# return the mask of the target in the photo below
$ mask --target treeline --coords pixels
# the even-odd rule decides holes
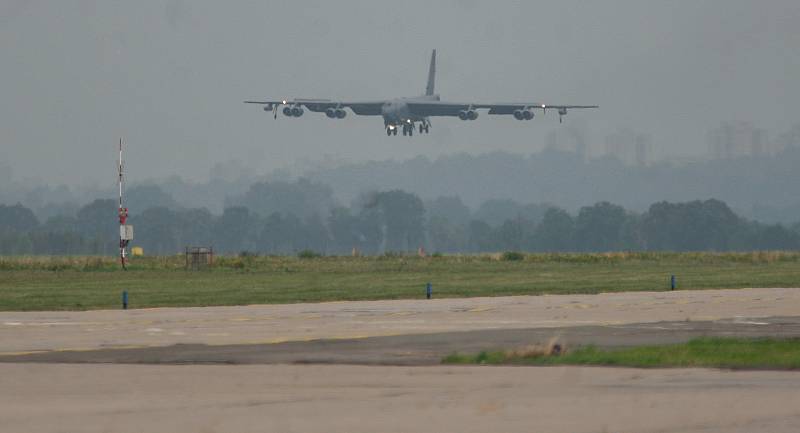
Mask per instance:
[[[413,193],[428,201],[440,196],[457,196],[476,210],[482,203],[499,195],[523,203],[550,203],[576,214],[581,206],[602,201],[614,203],[643,214],[656,199],[680,202],[712,197],[724,201],[741,216],[762,222],[789,225],[800,220],[800,197],[792,186],[800,184],[800,124],[785,139],[785,149],[776,155],[756,155],[714,160],[660,162],[647,166],[630,166],[610,156],[587,158],[583,154],[550,148],[531,154],[493,152],[480,155],[454,154],[431,159],[421,156],[406,160],[374,161],[322,166],[308,169],[301,175],[316,186],[321,200],[312,204],[325,219],[331,203],[326,189],[334,189],[338,202],[349,203],[364,192],[398,189]],[[272,187],[296,176],[289,172],[278,170],[265,174],[257,174],[234,162],[213,167],[208,181],[192,182],[176,177],[132,183],[125,198],[132,209],[139,211],[157,206],[172,208],[206,208],[216,215],[221,214],[226,206],[243,205],[262,215],[269,215],[270,204],[256,203],[244,198],[252,184],[265,181]],[[75,215],[80,206],[97,197],[114,197],[117,193],[110,184],[106,189],[35,185],[16,182],[0,170],[0,203],[13,204],[19,202],[32,209],[42,222],[55,215]],[[275,187],[266,192],[279,201],[299,188],[294,182],[282,190]],[[250,196],[262,194],[251,190]]]
[[[455,196],[426,201],[414,194],[399,190],[379,191],[361,195],[348,206],[337,205],[329,187],[302,179],[296,182],[262,182],[254,184],[243,196],[230,198],[223,212],[217,215],[205,209],[154,206],[137,213],[134,208],[129,222],[136,228],[133,245],[143,247],[146,254],[161,255],[180,253],[186,246],[212,246],[220,253],[294,254],[307,249],[326,255],[350,254],[355,250],[362,254],[381,254],[387,252],[416,252],[420,247],[429,252],[468,253],[503,251],[556,252],[649,251],[693,251],[800,250],[800,222],[791,226],[762,224],[739,217],[722,200],[653,203],[645,213],[636,213],[605,201],[581,208],[575,213],[543,204],[523,204],[510,200],[488,200],[473,211]],[[112,255],[117,253],[117,205],[113,199],[99,199],[82,207],[73,215],[58,215],[41,222],[31,210],[21,205],[0,205],[0,255],[44,254],[49,255],[97,254]]]
[[[551,203],[574,212],[583,206],[601,201],[608,201],[643,214],[656,199],[674,202],[684,202],[701,198],[716,198],[724,201],[741,215],[764,222],[790,224],[800,220],[800,198],[791,186],[800,184],[800,140],[777,155],[745,156],[730,159],[687,162],[662,162],[648,166],[629,166],[613,157],[585,158],[582,154],[550,149],[528,155],[494,152],[481,155],[455,154],[432,159],[419,157],[408,160],[354,163],[309,171],[305,176],[331,186],[340,197],[349,198],[359,194],[366,183],[376,190],[399,188],[429,198],[445,195],[457,195],[469,205],[476,206],[502,192],[504,197],[527,203]]]

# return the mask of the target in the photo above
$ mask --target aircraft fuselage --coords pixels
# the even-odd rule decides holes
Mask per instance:
[[[425,96],[398,98],[386,101],[381,108],[381,114],[387,127],[390,126],[396,127],[401,124],[420,122],[427,122],[426,116],[420,116],[415,114],[409,109],[408,102],[425,101],[440,101],[439,95],[425,95]]]

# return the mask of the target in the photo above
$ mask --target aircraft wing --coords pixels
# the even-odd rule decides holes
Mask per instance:
[[[297,98],[292,100],[272,100],[250,101],[243,101],[249,104],[259,104],[264,106],[264,111],[270,111],[283,105],[296,106],[301,106],[313,112],[323,112],[330,108],[350,108],[356,115],[382,115],[381,108],[386,101],[336,101],[328,99],[301,99]]]
[[[518,110],[529,110],[540,109],[544,111],[551,109],[559,112],[565,114],[567,109],[578,109],[597,108],[600,106],[594,105],[555,105],[545,104],[538,102],[504,103],[454,103],[443,101],[415,101],[407,103],[410,111],[415,115],[424,116],[458,116],[460,112],[468,110],[484,109],[488,109],[488,114],[499,115],[511,115]]]

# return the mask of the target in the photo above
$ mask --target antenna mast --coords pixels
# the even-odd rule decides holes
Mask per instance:
[[[119,143],[119,148],[118,171],[118,175],[119,197],[119,208],[121,211],[123,207],[122,196],[123,172],[122,146],[122,138],[120,138]]]
[[[118,177],[119,195],[119,200],[118,215],[120,227],[119,247],[120,249],[120,259],[121,265],[124,270],[126,269],[126,249],[129,243],[133,238],[133,226],[126,224],[128,216],[128,209],[123,206],[123,175],[122,138],[120,138],[119,143]]]

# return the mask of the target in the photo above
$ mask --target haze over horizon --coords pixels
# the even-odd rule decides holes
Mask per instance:
[[[776,136],[799,122],[795,105],[800,98],[800,29],[800,4],[792,0],[675,2],[521,2],[483,3],[474,1],[408,2],[405,13],[387,2],[228,3],[173,0],[145,3],[8,1],[0,4],[0,52],[4,60],[0,104],[0,168],[22,182],[108,186],[114,179],[115,142],[121,135],[128,143],[127,164],[132,180],[176,176],[203,181],[215,164],[236,159],[258,173],[320,161],[352,162],[499,151],[530,153],[543,149],[548,132],[575,125],[585,130],[591,153],[600,153],[605,136],[622,127],[650,135],[658,155],[670,157],[704,155],[707,131],[726,121],[746,120]],[[350,115],[338,123],[311,112],[299,119],[281,118],[277,120],[242,100],[275,97],[314,97],[374,99],[416,95],[423,91],[430,49],[438,49],[437,93],[452,100],[510,101],[528,99],[567,104],[601,104],[600,110],[570,113],[560,126],[555,112],[526,123],[487,115],[470,124],[454,119],[435,119],[431,134],[409,138],[385,136],[380,119]]]

